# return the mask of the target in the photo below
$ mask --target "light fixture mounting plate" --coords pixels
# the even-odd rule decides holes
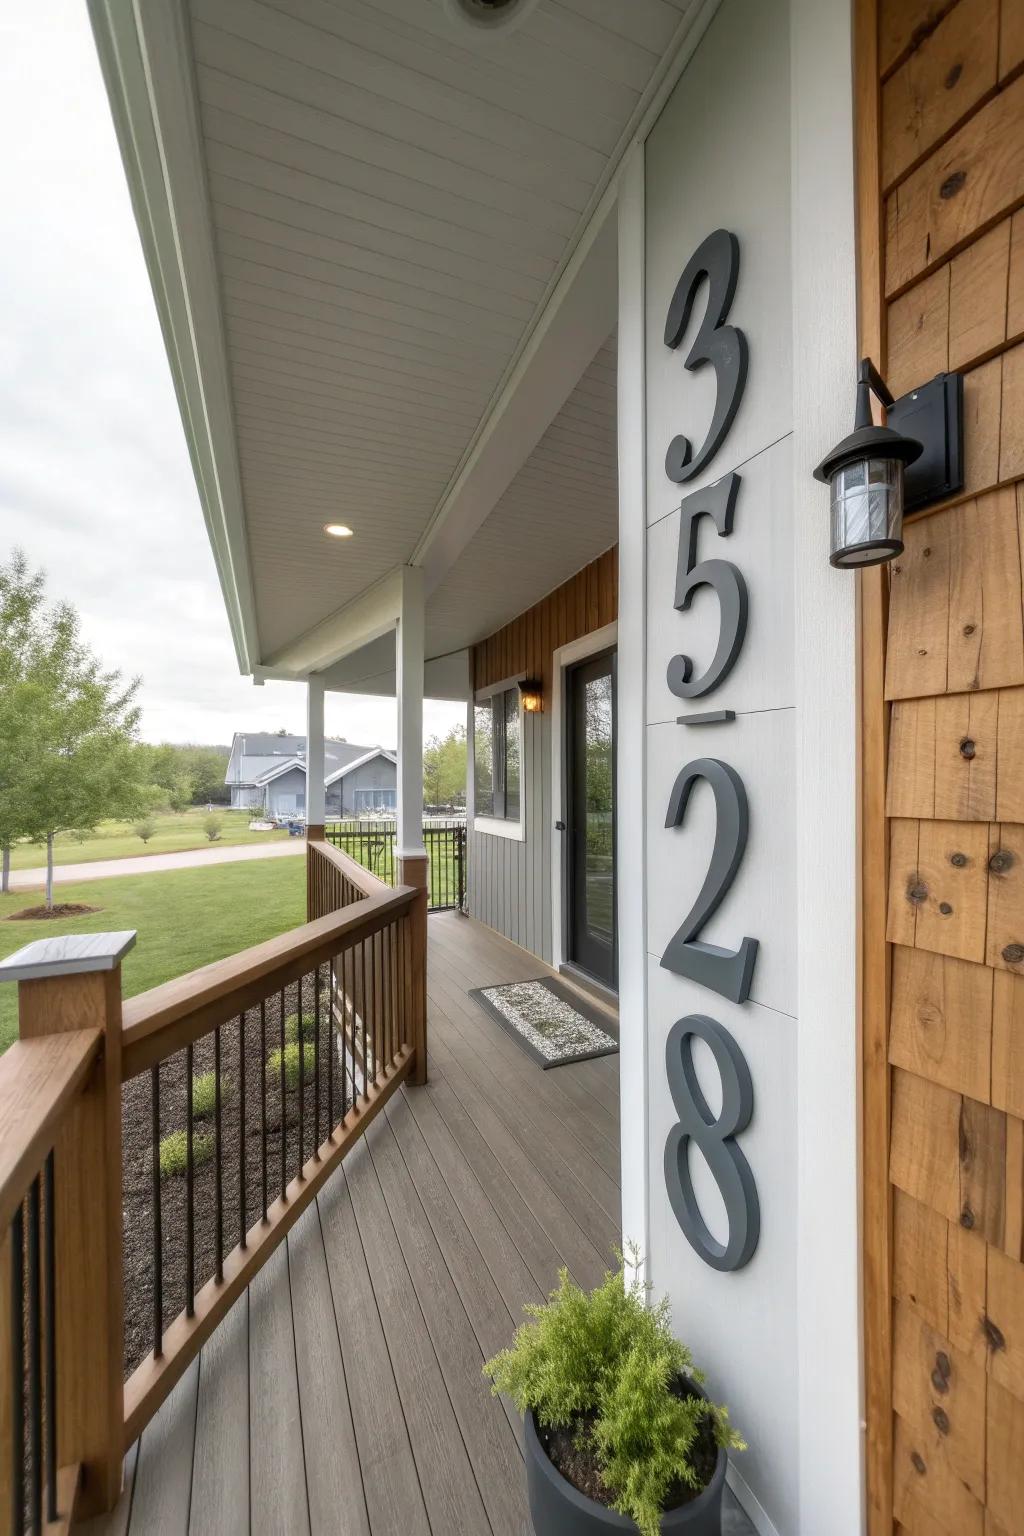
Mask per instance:
[[[958,373],[941,373],[928,383],[903,395],[888,408],[886,419],[888,427],[920,442],[924,449],[919,459],[906,466],[904,484],[904,512],[913,512],[949,497],[963,488],[963,376]]]

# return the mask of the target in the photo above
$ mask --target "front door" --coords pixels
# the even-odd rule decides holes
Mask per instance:
[[[568,781],[567,872],[568,876],[567,957],[573,964],[613,989],[617,981],[615,916],[615,654],[614,650],[573,666],[567,673],[567,771]]]

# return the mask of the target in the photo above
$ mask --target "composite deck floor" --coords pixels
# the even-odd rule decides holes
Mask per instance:
[[[429,919],[429,1084],[398,1093],[234,1308],[127,1457],[125,1491],[114,1515],[84,1527],[93,1536],[227,1536],[231,1533],[402,1536],[529,1536],[518,1419],[511,1407],[492,1397],[480,1371],[483,1360],[507,1344],[527,1302],[542,1300],[563,1264],[586,1287],[600,1280],[619,1237],[618,1075],[615,1056],[542,1072],[467,994],[472,987],[544,973],[543,965],[481,925],[451,913]],[[749,1529],[733,1509],[726,1528],[731,1533]]]

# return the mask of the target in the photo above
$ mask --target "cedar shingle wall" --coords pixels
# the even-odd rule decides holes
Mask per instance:
[[[907,525],[905,554],[890,567],[884,692],[890,727],[885,811],[889,829],[888,938],[893,947],[887,1044],[889,1103],[889,1191],[868,1187],[865,1201],[892,1200],[889,1296],[869,1296],[868,1306],[892,1307],[888,1389],[893,1417],[891,1475],[871,1474],[872,1533],[1024,1536],[1024,610],[1021,603],[1024,521],[1024,247],[1024,0],[879,0],[880,154],[883,370],[897,395],[949,368],[965,372],[967,484],[963,495]]]

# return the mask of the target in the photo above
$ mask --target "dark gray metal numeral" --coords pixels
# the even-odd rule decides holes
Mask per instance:
[[[710,1266],[721,1271],[737,1270],[749,1262],[758,1244],[760,1228],[759,1198],[751,1169],[734,1137],[748,1126],[753,1112],[753,1091],[750,1073],[743,1053],[731,1034],[717,1021],[704,1015],[690,1015],[674,1023],[665,1048],[668,1083],[679,1119],[669,1132],[664,1155],[665,1178],[670,1201],[683,1233],[698,1255]],[[700,1211],[689,1170],[687,1144],[692,1140],[706,1159],[722,1196],[728,1219],[728,1240],[723,1244],[714,1239]],[[697,1079],[693,1061],[692,1038],[702,1038],[714,1056],[722,1082],[722,1108],[717,1120],[711,1113]]]
[[[666,453],[666,473],[671,480],[681,484],[697,475],[714,456],[725,437],[738,410],[746,379],[748,355],[745,335],[735,327],[724,323],[734,297],[739,271],[739,244],[735,235],[721,228],[708,236],[694,252],[679,279],[669,305],[664,334],[665,345],[677,349],[687,329],[697,291],[703,278],[708,278],[709,290],[705,315],[683,366],[691,372],[710,362],[716,372],[717,388],[713,418],[706,437],[696,455],[684,434],[674,437]]]
[[[749,824],[748,806],[742,779],[731,766],[714,758],[702,758],[691,761],[680,772],[672,788],[665,824],[667,828],[682,825],[692,788],[699,779],[705,779],[713,789],[716,813],[715,839],[707,874],[692,908],[668,944],[661,960],[661,966],[700,984],[739,1004],[748,998],[759,941],[746,936],[736,952],[699,940],[698,935],[728,892],[745,851]]]
[[[679,536],[674,607],[683,612],[689,608],[695,591],[702,585],[709,585],[718,593],[720,607],[720,628],[718,645],[711,663],[701,676],[692,678],[692,658],[681,654],[671,658],[667,670],[667,686],[679,698],[696,698],[713,691],[728,675],[736,661],[746,633],[748,610],[748,595],[744,577],[735,564],[719,559],[696,562],[698,530],[702,517],[711,518],[721,538],[730,536],[741,477],[734,471],[715,484],[693,493],[682,503]]]

